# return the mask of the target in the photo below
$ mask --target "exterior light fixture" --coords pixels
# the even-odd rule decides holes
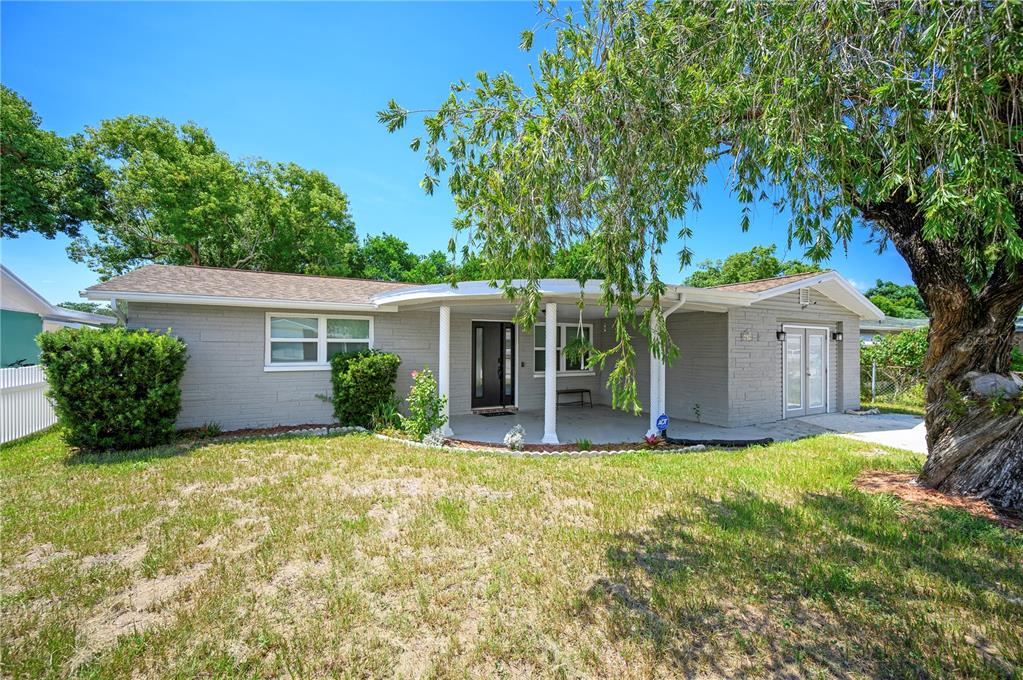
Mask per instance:
[[[832,340],[836,341],[837,342],[842,342],[843,340],[843,333],[841,332],[832,332],[831,335]]]
[[[781,330],[776,332],[776,337],[778,341],[785,341],[786,337],[786,332],[783,330]]]

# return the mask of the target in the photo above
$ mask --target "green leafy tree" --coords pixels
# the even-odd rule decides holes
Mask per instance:
[[[189,122],[179,127],[167,120],[135,116],[108,120],[88,130],[85,145],[103,164],[102,171],[111,213],[92,222],[97,238],[79,237],[68,250],[73,260],[85,262],[106,278],[147,263],[187,264],[306,273],[351,274],[358,246],[346,195],[323,174],[290,164],[275,164],[260,160],[236,163],[217,147],[207,131]]]
[[[900,285],[890,281],[883,281],[878,279],[875,286],[870,289],[864,294],[888,316],[900,318],[927,318],[927,308],[915,285]]]
[[[26,231],[35,231],[50,239],[58,233],[77,235],[81,224],[105,214],[105,192],[94,157],[83,149],[81,137],[77,136],[66,139],[40,128],[41,121],[28,102],[11,89],[0,85],[0,212],[3,238],[15,238]]]
[[[360,252],[361,276],[366,278],[393,281],[408,281],[409,274],[418,264],[419,258],[410,251],[408,243],[393,235],[385,233],[375,236],[367,236]]]
[[[108,306],[96,302],[75,301],[61,302],[58,306],[66,309],[112,317],[116,317],[115,311]]]
[[[708,260],[699,264],[696,271],[684,280],[685,286],[706,287],[764,279],[787,275],[821,271],[818,265],[797,260],[779,260],[775,255],[776,246],[754,246],[751,250],[732,254],[723,260],[712,261]]]
[[[685,241],[692,233],[686,218],[698,207],[708,168],[724,156],[731,161],[730,186],[743,206],[740,224],[746,228],[754,204],[771,194],[789,217],[790,236],[815,263],[849,243],[857,219],[872,229],[881,247],[893,246],[906,261],[933,318],[925,364],[929,456],[920,476],[923,483],[946,491],[978,495],[1006,508],[1023,509],[1023,415],[1009,409],[990,409],[984,396],[971,393],[970,373],[1005,374],[1009,367],[1013,319],[1023,303],[1023,118],[1020,74],[1023,70],[1023,5],[1009,0],[990,2],[737,2],[730,0],[682,0],[670,2],[590,2],[564,12],[542,3],[556,34],[524,87],[509,75],[479,73],[474,84],[458,81],[439,109],[424,111],[424,134],[410,145],[423,154],[428,168],[420,186],[430,193],[445,174],[458,211],[454,224],[521,302],[518,318],[526,324],[536,318],[541,295],[535,281],[564,243],[589,238],[604,276],[603,304],[618,307],[613,347],[599,358],[615,357],[609,383],[617,405],[635,402],[635,358],[628,332],[640,300],[657,303],[664,290],[656,260],[671,233]],[[391,101],[378,117],[392,132],[406,124],[410,111]],[[651,345],[669,361],[674,353],[670,338],[662,330]],[[950,406],[951,390],[970,395],[966,411]],[[516,289],[510,273],[522,273],[535,282]],[[687,267],[693,254],[683,247],[679,264]],[[530,48],[533,34],[525,32],[521,45]]]
[[[871,344],[862,346],[861,351],[861,362],[866,364],[875,363],[880,366],[919,369],[923,367],[928,345],[928,334],[926,328],[908,330],[875,337]]]

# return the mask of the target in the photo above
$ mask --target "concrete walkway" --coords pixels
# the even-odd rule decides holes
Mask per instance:
[[[559,408],[557,415],[557,430],[560,443],[574,443],[583,438],[594,444],[640,442],[650,425],[647,415],[636,416],[604,406],[584,407],[566,405]],[[794,419],[761,425],[729,428],[671,418],[668,435],[675,438],[744,440],[770,437],[777,441],[794,439],[828,432],[826,428]],[[495,443],[501,443],[506,433],[516,424],[522,425],[526,432],[525,442],[532,444],[540,443],[543,432],[543,410],[532,410],[499,416],[487,417],[477,414],[452,416],[450,424],[456,439]]]
[[[859,415],[833,413],[803,417],[795,420],[850,438],[908,450],[919,453],[927,453],[926,440],[926,431],[923,419],[918,416],[897,414]]]
[[[785,441],[827,433],[838,433],[854,439],[926,453],[925,432],[921,417],[891,414],[864,416],[845,414],[823,414],[751,426],[729,428],[671,418],[668,434],[674,438],[747,440],[771,437],[776,441]],[[636,416],[604,406],[585,407],[567,406],[559,407],[557,417],[557,431],[561,443],[574,443],[584,438],[595,444],[609,444],[641,441],[648,428],[647,415]],[[543,410],[535,410],[490,417],[474,414],[453,416],[450,424],[456,439],[502,444],[505,434],[518,423],[526,430],[525,443],[539,444],[543,433]]]

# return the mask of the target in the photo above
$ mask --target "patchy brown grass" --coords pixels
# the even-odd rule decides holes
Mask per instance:
[[[912,455],[838,437],[825,437],[739,452],[712,451],[675,455],[640,453],[593,459],[526,459],[413,448],[360,435],[211,442],[101,456],[73,456],[53,433],[0,448],[3,533],[0,537],[2,676],[7,677],[567,677],[1005,677],[1023,667],[1023,536],[956,506],[937,506],[857,489],[854,481],[867,468],[911,476],[921,460]]]
[[[883,470],[867,470],[860,474],[854,482],[856,488],[869,493],[889,493],[914,506],[955,508],[965,511],[974,516],[993,521],[1012,529],[1023,530],[1023,524],[1020,520],[1003,515],[993,506],[982,499],[950,495],[922,486],[918,483],[916,474]]]

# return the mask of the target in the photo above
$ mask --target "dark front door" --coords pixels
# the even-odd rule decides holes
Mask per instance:
[[[471,404],[473,408],[508,406],[514,404],[515,348],[515,333],[513,324],[504,322],[486,322],[474,321],[472,325],[472,395]]]

